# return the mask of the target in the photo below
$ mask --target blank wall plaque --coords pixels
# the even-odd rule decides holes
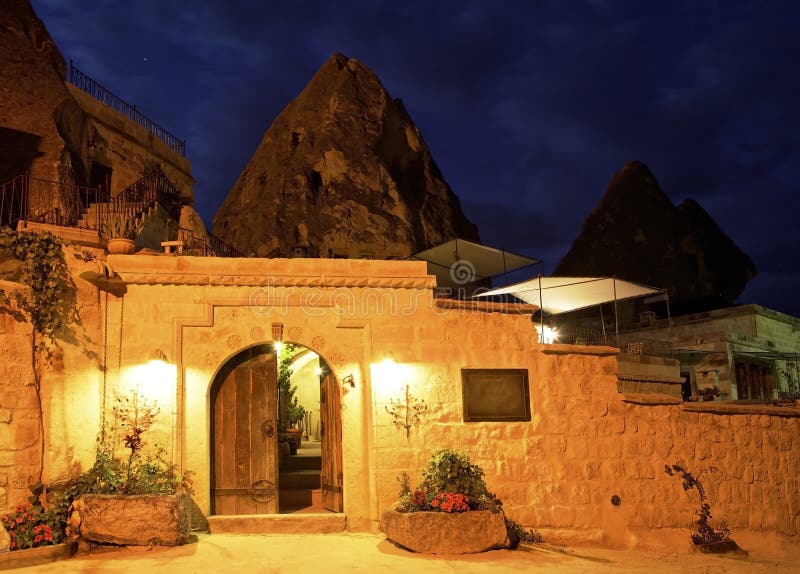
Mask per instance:
[[[528,373],[527,369],[462,369],[463,416],[465,422],[488,421],[531,421]]]

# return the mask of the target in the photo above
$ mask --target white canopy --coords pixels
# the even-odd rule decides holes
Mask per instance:
[[[454,282],[461,284],[490,277],[522,268],[539,262],[539,260],[530,258],[478,243],[462,239],[454,239],[413,255],[409,258],[428,262],[428,272],[437,277],[437,284],[441,286],[450,284]]]
[[[475,297],[510,294],[526,302],[540,306],[548,313],[552,315],[576,310],[604,303],[664,292],[662,290],[615,278],[603,277],[538,277],[518,283],[475,295]]]

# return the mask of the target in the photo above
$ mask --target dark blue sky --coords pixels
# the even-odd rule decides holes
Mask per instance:
[[[186,141],[193,168],[197,209],[208,223],[276,115],[300,91],[320,65],[336,50],[359,59],[376,72],[393,97],[402,98],[442,171],[486,243],[544,259],[548,274],[579,232],[583,220],[599,200],[610,177],[626,162],[638,158],[650,167],[674,203],[693,196],[756,264],[759,273],[741,299],[799,315],[800,187],[800,2],[672,2],[550,1],[352,1],[328,2],[217,0],[172,1],[168,0],[31,0],[66,59],[74,59],[80,68]]]

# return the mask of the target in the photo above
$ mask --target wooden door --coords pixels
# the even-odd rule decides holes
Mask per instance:
[[[275,354],[270,354],[266,363],[262,357],[236,367],[226,378],[216,394],[213,407],[213,467],[212,500],[214,514],[272,514],[278,512],[277,455],[277,366]]]
[[[342,468],[340,404],[338,384],[333,374],[329,373],[320,381],[321,433],[322,467],[321,479],[323,507],[334,512],[343,512],[343,479]]]

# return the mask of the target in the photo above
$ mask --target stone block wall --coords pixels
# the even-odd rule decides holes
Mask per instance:
[[[15,322],[11,317],[0,313],[0,356],[4,357],[0,362],[0,512],[26,501],[29,494],[28,485],[37,480],[40,467],[40,432],[31,356],[31,329],[28,324]]]
[[[800,410],[778,407],[747,408],[730,405],[685,405],[642,395],[623,395],[616,392],[616,358],[610,349],[552,345],[528,354],[527,363],[529,369],[532,421],[512,423],[462,423],[458,362],[448,371],[449,380],[419,386],[421,397],[433,405],[422,427],[408,441],[385,421],[378,407],[376,458],[379,506],[388,507],[397,497],[398,485],[394,477],[406,470],[415,482],[432,452],[445,447],[467,452],[485,470],[487,483],[504,502],[507,513],[522,523],[544,529],[582,532],[584,539],[625,545],[636,531],[664,527],[691,528],[699,504],[696,491],[684,493],[679,479],[666,475],[664,465],[682,464],[703,482],[711,502],[715,520],[727,520],[732,528],[775,532],[792,535],[800,534],[800,493],[797,477],[800,473]],[[497,368],[507,366],[498,353],[493,359]]]

